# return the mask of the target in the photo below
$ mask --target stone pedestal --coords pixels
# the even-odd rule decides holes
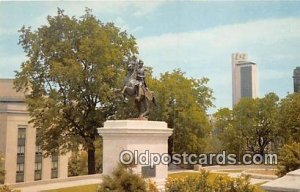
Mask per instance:
[[[103,137],[103,174],[111,174],[120,161],[120,155],[131,152],[134,156],[134,160],[138,163],[134,170],[136,172],[156,182],[159,188],[163,188],[168,174],[168,165],[160,163],[151,168],[150,162],[141,164],[138,160],[146,160],[150,161],[150,154],[158,154],[161,156],[168,153],[168,138],[172,133],[172,129],[167,128],[166,122],[137,120],[114,120],[112,121],[106,121],[103,128],[98,129],[99,134]],[[138,156],[144,154],[139,158]]]
[[[293,171],[288,173],[284,176],[275,180],[269,182],[264,184],[261,186],[265,191],[270,192],[299,192],[300,190],[300,169]]]

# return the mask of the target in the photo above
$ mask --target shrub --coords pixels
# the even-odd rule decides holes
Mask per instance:
[[[192,175],[183,177],[173,178],[169,177],[167,182],[166,185],[166,191],[169,192],[257,192],[261,191],[254,186],[250,185],[249,178],[247,177],[243,177],[235,179],[232,179],[228,177],[221,176],[217,176],[214,180],[211,181],[207,178],[209,178],[209,172],[205,171],[200,171],[202,172],[198,175]]]
[[[212,189],[213,188],[212,192],[258,192],[259,190],[254,186],[250,185],[250,179],[247,175],[247,177],[243,177],[232,179],[227,179],[221,176],[220,176],[215,179]]]
[[[103,179],[101,184],[98,190],[98,192],[109,192],[113,191],[120,192],[158,192],[157,187],[156,189],[155,183],[151,182],[148,182],[143,178],[139,175],[134,173],[131,167],[126,167],[122,165],[118,165],[118,167],[113,171],[112,176],[103,176]]]
[[[6,185],[2,185],[4,186],[0,186],[0,192],[14,192],[14,190],[12,190]]]
[[[300,143],[295,143],[295,142],[291,144],[287,144],[283,146],[279,153],[278,159],[277,174],[279,176],[283,176],[289,172],[300,168]]]
[[[150,180],[148,182],[148,192],[159,192],[159,189],[158,191],[156,183]]]
[[[198,175],[193,175],[175,178],[173,178],[169,177],[166,183],[166,191],[168,192],[172,192],[191,191],[200,191],[200,189],[208,189],[211,187],[208,182],[208,177],[209,173],[205,171],[200,171],[202,172]],[[202,191],[205,192],[207,191]]]

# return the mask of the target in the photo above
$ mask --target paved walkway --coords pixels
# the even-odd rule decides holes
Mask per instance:
[[[101,178],[97,179],[87,179],[75,181],[70,181],[58,183],[45,184],[41,185],[27,187],[19,188],[21,191],[22,192],[36,192],[48,190],[64,188],[72,187],[77,186],[87,185],[94,184],[98,184],[101,182]]]
[[[60,178],[56,179],[44,180],[32,182],[18,183],[10,185],[11,188],[20,190],[22,192],[36,192],[49,190],[65,188],[73,187],[78,186],[96,184],[100,184],[102,181],[102,175],[100,174],[93,174],[95,175],[75,176],[77,177]]]

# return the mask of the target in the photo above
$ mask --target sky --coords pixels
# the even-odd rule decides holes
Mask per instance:
[[[180,68],[188,77],[199,78],[206,77],[210,79],[208,86],[213,89],[214,103],[215,107],[208,110],[211,113],[222,107],[232,107],[232,88],[231,57],[232,53],[247,53],[249,61],[257,63],[259,88],[259,97],[263,97],[266,93],[273,92],[282,98],[293,91],[293,69],[300,65],[300,1],[159,1],[123,1],[117,0],[115,1],[28,1],[0,1],[0,78],[14,78],[14,70],[19,70],[22,62],[26,60],[23,50],[18,44],[19,35],[18,31],[23,25],[31,26],[33,30],[47,23],[46,17],[56,15],[58,7],[65,10],[66,15],[79,17],[84,14],[85,7],[91,8],[95,16],[103,22],[113,22],[119,27],[135,37],[139,48],[139,58],[143,60],[146,66],[152,67],[155,77],[165,72]]]

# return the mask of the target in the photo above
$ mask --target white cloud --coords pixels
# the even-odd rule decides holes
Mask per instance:
[[[164,3],[167,1],[148,1],[138,0],[140,1],[135,1],[133,5],[134,5],[136,10],[133,14],[136,17],[143,17],[147,15],[152,12]]]
[[[67,13],[70,13],[75,15],[78,16],[82,15],[83,10],[84,12],[84,7],[88,7],[92,9],[94,13],[98,13],[114,15],[120,15],[124,13],[132,14],[133,16],[138,17],[142,17],[147,15],[151,13],[164,3],[167,1],[165,1],[159,0],[161,1],[139,0],[130,1],[126,0],[114,0],[110,1],[86,1],[78,2],[70,4],[69,2],[64,2],[62,3],[63,7],[66,7]]]
[[[250,61],[258,62],[259,74],[263,77],[258,79],[262,82],[260,87],[262,95],[268,90],[265,86],[270,80],[287,81],[291,79],[286,77],[292,74],[291,69],[300,64],[300,48],[299,44],[300,40],[300,19],[292,18],[284,19],[273,19],[223,26],[199,31],[195,31],[180,33],[173,33],[139,39],[138,42],[141,58],[144,59],[146,65],[152,66],[156,74],[176,68],[180,68],[189,75],[195,77],[200,77],[205,76],[210,78],[210,85],[213,89],[217,99],[216,104],[218,107],[223,106],[231,106],[231,54],[235,52],[243,52],[248,53],[248,57]],[[286,93],[288,88],[283,88],[277,91]],[[226,94],[223,93],[227,90]]]

